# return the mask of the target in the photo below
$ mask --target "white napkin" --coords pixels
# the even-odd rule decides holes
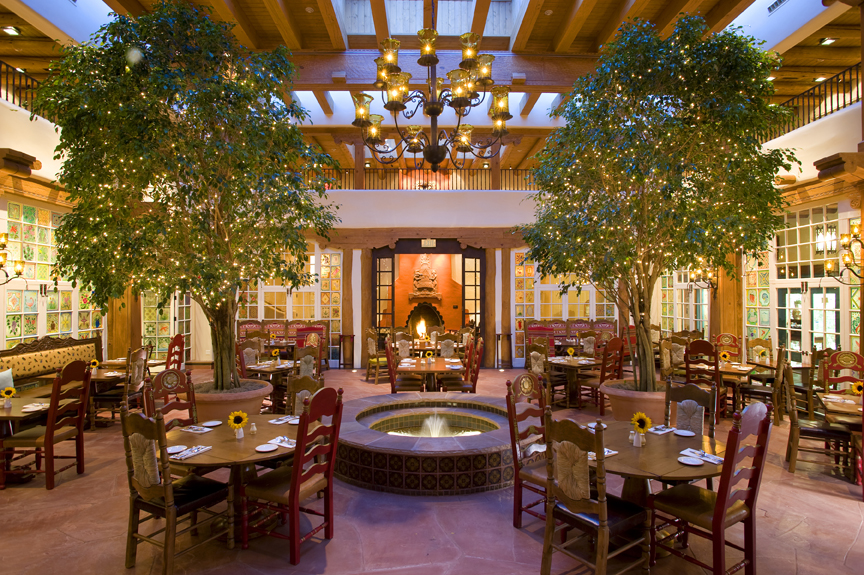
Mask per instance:
[[[604,448],[605,457],[610,457],[614,455],[618,454],[618,452],[610,449],[608,448]],[[588,451],[588,457],[589,461],[595,461],[596,459],[596,452],[592,452]]]
[[[170,456],[169,459],[174,460],[184,460],[193,456],[203,453],[212,449],[212,446],[194,446],[180,453]]]
[[[35,412],[50,408],[48,403],[32,403],[22,407],[21,410],[23,412]]]
[[[697,458],[716,465],[720,465],[723,463],[724,459],[715,455],[705,453],[699,450],[689,448],[680,452],[680,454],[685,456]]]
[[[823,397],[823,401],[833,402],[838,403],[855,403],[855,401],[838,396],[827,395]]]
[[[125,375],[121,372],[115,371],[109,371],[111,372],[107,372],[103,375],[108,376],[116,376]]]
[[[200,434],[212,431],[212,429],[206,427],[191,425],[193,426],[189,426],[180,428],[181,431],[183,431]]]
[[[287,448],[291,448],[293,449],[296,445],[296,441],[285,436],[281,436],[274,438],[267,442],[270,444],[275,444]]]
[[[289,423],[294,422],[294,423],[299,422],[299,416],[288,415],[277,418],[269,420],[269,423],[280,425],[281,424]]]
[[[648,429],[648,432],[653,434],[662,435],[671,432],[675,431],[676,428],[672,427],[660,426],[655,426]]]

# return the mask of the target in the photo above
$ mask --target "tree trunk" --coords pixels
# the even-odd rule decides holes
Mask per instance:
[[[236,340],[234,330],[235,306],[224,304],[216,309],[210,309],[205,312],[210,318],[212,345],[214,364],[213,376],[214,380],[214,390],[225,390],[239,385],[236,362]]]
[[[643,315],[643,319],[637,322],[636,328],[636,332],[638,375],[636,379],[636,389],[640,391],[655,391],[656,385],[655,359],[651,340],[650,327],[650,322]]]

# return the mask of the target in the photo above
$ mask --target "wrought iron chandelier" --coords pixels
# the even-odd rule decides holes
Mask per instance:
[[[841,234],[840,239],[840,244],[843,251],[841,258],[842,262],[842,268],[836,269],[835,261],[831,259],[827,259],[824,264],[826,275],[835,279],[839,282],[846,285],[859,285],[864,277],[861,273],[861,263],[859,260],[864,244],[861,239],[860,228],[860,224],[851,224],[849,234]],[[845,278],[843,272],[848,272]]]
[[[5,275],[5,280],[0,281],[0,286],[8,284],[10,282],[14,279],[21,277],[24,271],[25,263],[23,260],[17,260],[13,262],[13,271],[14,275],[10,275],[9,271],[5,268],[8,262],[8,254],[6,251],[8,240],[8,233],[0,233],[0,269]]]
[[[386,165],[396,163],[404,153],[413,153],[416,167],[421,167],[425,161],[429,163],[433,172],[437,172],[441,163],[449,157],[457,168],[464,168],[465,156],[469,153],[478,158],[490,158],[500,153],[500,147],[493,151],[493,147],[507,134],[506,121],[513,117],[509,112],[509,86],[493,86],[491,72],[494,55],[478,53],[479,35],[471,32],[460,35],[462,59],[458,68],[447,73],[450,84],[444,87],[444,79],[438,77],[437,68],[438,60],[435,45],[439,33],[433,28],[424,28],[417,33],[421,48],[418,64],[427,69],[428,94],[422,90],[411,90],[408,85],[412,75],[402,71],[398,64],[400,41],[390,38],[380,42],[381,57],[374,59],[378,70],[374,87],[381,89],[385,109],[392,113],[398,136],[393,147],[388,147],[381,128],[383,116],[370,113],[370,105],[374,98],[366,93],[354,94],[355,119],[351,124],[361,129],[364,143],[372,152],[378,162]],[[472,141],[474,126],[462,123],[463,118],[485,101],[488,91],[491,95],[489,114],[493,124],[492,137],[476,142]],[[421,107],[424,115],[430,118],[431,126],[428,134],[418,125],[409,125],[404,129],[398,125],[399,114],[409,121]],[[438,130],[438,117],[443,113],[445,105],[453,108],[457,117],[457,126],[451,131],[444,129]],[[458,156],[459,152],[464,154],[460,164]],[[433,1],[433,22],[435,5]]]

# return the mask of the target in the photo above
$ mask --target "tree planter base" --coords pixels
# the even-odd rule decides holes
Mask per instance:
[[[253,382],[262,384],[260,388],[234,393],[196,393],[196,407],[199,421],[219,420],[223,421],[227,420],[229,414],[234,411],[242,411],[248,414],[259,414],[264,399],[273,391],[273,387],[269,383],[257,380],[241,379],[241,384]]]
[[[652,420],[652,424],[663,424],[665,414],[665,391],[646,392],[617,388],[615,381],[600,386],[599,391],[609,397],[613,416],[616,421],[630,421],[635,412],[643,412]],[[674,421],[674,411],[672,415]]]

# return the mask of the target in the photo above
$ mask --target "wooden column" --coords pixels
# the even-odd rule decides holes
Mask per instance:
[[[354,149],[354,189],[360,190],[365,189],[365,147],[361,139],[357,139],[353,141]]]
[[[360,270],[361,286],[360,293],[355,296],[359,298],[358,304],[361,309],[361,319],[362,325],[356,329],[361,335],[365,333],[365,330],[373,326],[373,316],[371,292],[373,284],[372,281],[372,255],[370,247],[361,249]],[[366,367],[368,360],[368,351],[364,341],[361,346],[361,369]],[[368,292],[362,288],[367,285]]]
[[[743,317],[742,287],[740,281],[742,272],[740,255],[733,254],[727,257],[734,263],[735,269],[734,276],[730,277],[722,270],[718,275],[718,288],[711,292],[709,323],[710,335],[706,333],[706,337],[714,337],[720,333],[727,333],[735,335],[740,338],[747,335],[742,333]]]
[[[142,346],[142,323],[140,299],[132,293],[132,289],[128,287],[122,299],[112,299],[109,303],[109,311],[107,321],[107,360],[126,356],[130,347],[136,349]]]
[[[342,322],[342,329],[341,333],[344,335],[355,335],[355,341],[357,338],[354,327],[353,307],[354,309],[352,280],[353,266],[353,250],[349,248],[344,250],[342,256],[342,308],[341,312]],[[343,352],[340,346],[340,359]]]
[[[502,283],[501,306],[501,328],[500,333],[510,335],[510,340],[502,339],[502,346],[499,352],[502,367],[507,368],[512,367],[512,346],[515,336],[512,332],[511,315],[511,248],[502,248],[502,265],[501,269]]]
[[[864,61],[864,3],[859,8],[859,15],[861,24],[860,28],[862,43],[862,61]],[[861,111],[862,140],[858,145],[858,152],[864,152],[864,106],[862,106]],[[862,80],[862,84],[858,86],[859,91],[864,83]],[[864,293],[863,289],[861,293]]]
[[[491,172],[490,187],[493,190],[501,190],[501,155],[500,157],[501,144],[500,139],[494,148],[494,156],[490,161],[490,168]]]
[[[496,326],[495,321],[495,289],[496,267],[495,248],[487,248],[485,251],[485,277],[484,298],[485,300],[483,322],[484,327],[482,335],[484,339],[483,367],[494,367]]]

